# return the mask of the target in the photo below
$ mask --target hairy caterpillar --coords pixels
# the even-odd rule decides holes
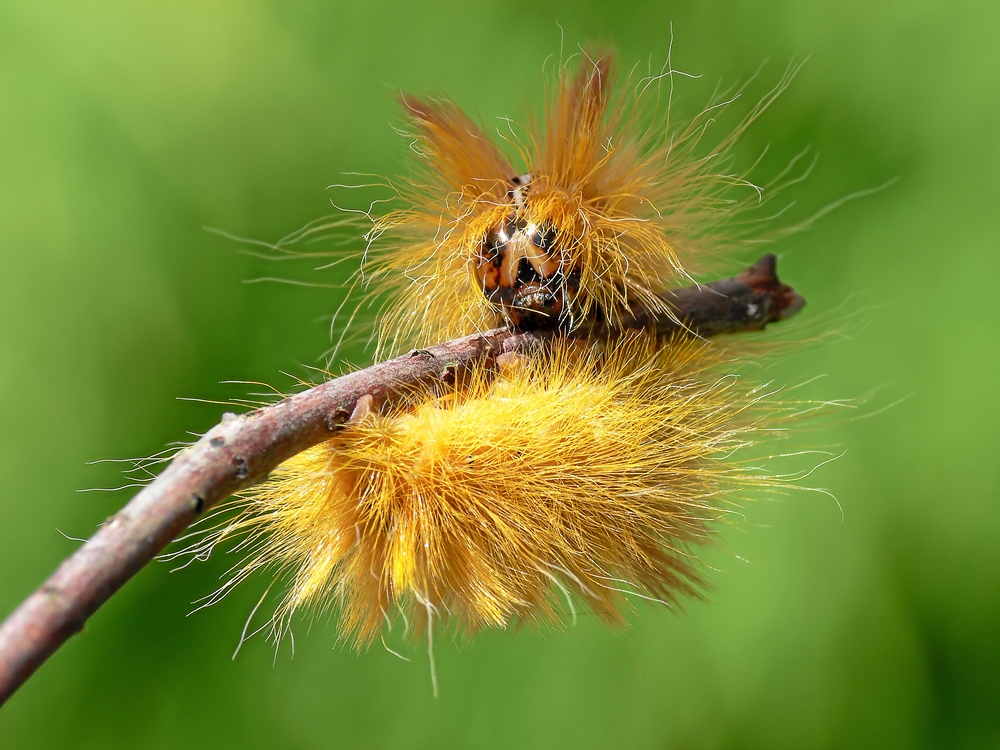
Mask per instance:
[[[656,80],[639,81],[632,108],[614,91],[611,59],[585,58],[572,75],[562,70],[544,118],[530,119],[525,142],[505,152],[451,102],[402,97],[424,157],[417,178],[399,190],[407,205],[380,217],[367,237],[373,250],[369,276],[375,286],[395,289],[396,298],[381,319],[382,354],[500,325],[547,332],[547,346],[533,356],[508,359],[499,374],[482,367],[449,388],[413,392],[405,405],[384,414],[359,410],[339,436],[292,459],[242,501],[238,515],[209,534],[202,550],[236,536],[247,553],[226,588],[262,568],[278,569],[292,581],[272,620],[275,636],[284,631],[299,607],[339,608],[342,629],[360,646],[371,642],[395,613],[430,630],[437,619],[469,632],[518,620],[550,621],[577,602],[611,622],[619,621],[621,597],[633,594],[668,602],[697,593],[702,580],[695,553],[742,487],[778,482],[746,468],[734,454],[779,416],[777,404],[764,417],[757,406],[761,394],[733,374],[734,345],[707,341],[684,329],[669,295],[695,265],[737,235],[742,202],[728,195],[733,186],[750,184],[726,171],[728,148],[775,94],[764,101],[704,157],[696,154],[707,123],[700,117],[675,131],[668,118],[644,110],[644,98]],[[773,320],[797,312],[803,300],[788,289]],[[665,337],[650,321],[669,319],[683,328]]]

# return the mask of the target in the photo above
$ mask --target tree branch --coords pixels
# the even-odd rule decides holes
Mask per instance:
[[[387,408],[417,387],[452,382],[465,370],[477,364],[493,369],[500,354],[530,352],[554,334],[498,329],[430,347],[335,379],[243,416],[228,414],[193,445],[181,452],[166,469],[106,523],[0,625],[0,706],[70,636],[82,630],[85,622],[109,597],[202,514],[232,494],[264,480],[272,470],[288,458],[335,435],[343,427],[362,398],[373,408]],[[703,336],[762,329],[767,323],[791,316],[801,308],[805,300],[775,277],[776,258],[769,254],[737,277],[671,292],[667,297],[684,326],[669,318],[652,320],[641,310],[634,311],[630,325],[655,328],[665,334],[684,329]]]

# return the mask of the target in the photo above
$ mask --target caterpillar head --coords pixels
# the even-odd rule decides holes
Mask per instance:
[[[485,233],[474,247],[471,263],[474,281],[488,302],[498,310],[509,324],[525,330],[551,328],[559,326],[573,328],[573,314],[580,289],[581,270],[578,258],[574,255],[575,242],[564,226],[536,210],[531,197],[533,176],[529,173],[511,178],[507,204],[487,213]]]
[[[673,314],[663,294],[690,277],[681,262],[707,254],[714,231],[732,221],[741,204],[726,193],[738,182],[725,162],[728,147],[762,107],[704,158],[694,153],[711,118],[706,115],[673,129],[650,91],[656,83],[635,87],[635,96],[613,95],[613,67],[610,57],[587,56],[574,74],[562,72],[542,118],[529,115],[523,127],[506,122],[502,148],[450,101],[402,97],[414,134],[414,148],[421,157],[415,176],[398,191],[406,206],[379,219],[369,239],[385,250],[375,271],[397,286],[399,301],[383,318],[383,336],[399,349],[503,324],[523,329],[573,329],[594,323],[627,321],[638,308],[652,317]]]

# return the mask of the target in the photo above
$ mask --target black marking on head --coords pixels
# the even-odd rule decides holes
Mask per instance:
[[[553,226],[546,224],[537,228],[531,239],[534,245],[538,248],[544,251],[549,251],[555,243],[556,235],[556,231]]]
[[[519,263],[517,271],[516,283],[528,283],[541,281],[539,276],[527,258],[522,258]]]
[[[508,191],[508,197],[515,207],[520,208],[524,205],[532,178],[531,172],[510,178],[510,183],[515,186],[512,190]]]

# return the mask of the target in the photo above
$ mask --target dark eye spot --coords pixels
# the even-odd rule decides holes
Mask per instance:
[[[524,283],[529,283],[538,280],[538,276],[528,259],[522,258],[519,263],[517,274],[517,282]]]
[[[546,251],[551,249],[555,241],[556,235],[556,229],[550,225],[542,225],[536,231],[532,238],[533,244],[540,249]]]

